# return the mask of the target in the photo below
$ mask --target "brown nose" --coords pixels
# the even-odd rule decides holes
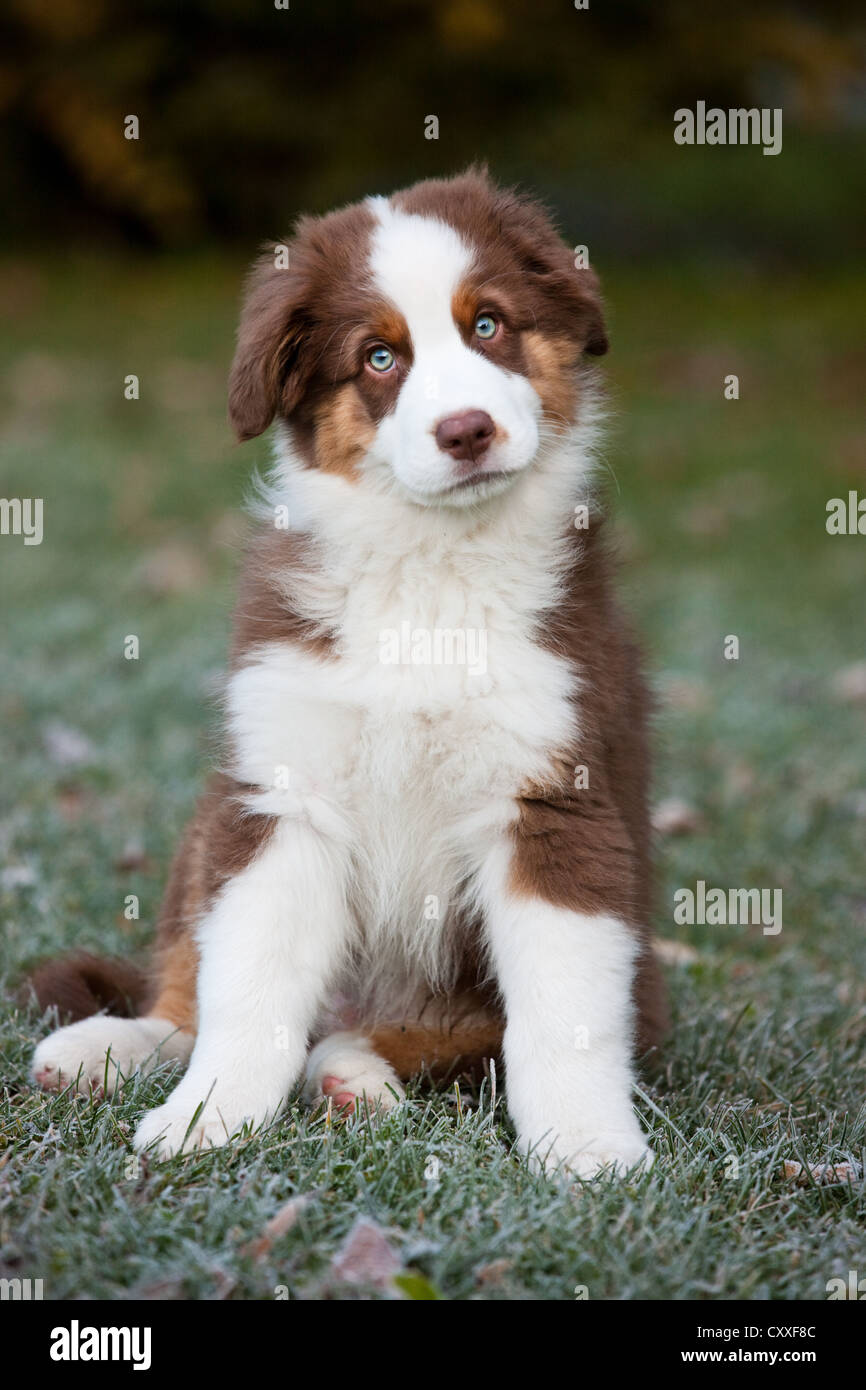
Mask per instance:
[[[494,422],[486,411],[472,410],[441,420],[434,431],[438,447],[458,461],[470,460],[474,462],[486,451],[493,439],[495,432]]]

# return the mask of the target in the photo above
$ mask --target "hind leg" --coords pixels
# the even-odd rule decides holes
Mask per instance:
[[[157,992],[142,1017],[130,1018],[98,1014],[56,1030],[37,1046],[31,1066],[32,1078],[45,1089],[60,1090],[73,1083],[79,1091],[98,1090],[113,1095],[123,1079],[137,1070],[148,1073],[163,1061],[188,1062],[192,1051],[196,1026],[195,987],[197,964],[195,945],[190,932],[181,932],[158,951]]]
[[[499,1057],[503,1026],[501,1014],[489,991],[469,987],[451,995],[429,996],[423,990],[392,1018],[381,1018],[361,1026],[361,1031],[334,1031],[317,1044],[308,1056],[304,1097],[311,1101],[331,1098],[340,1109],[352,1107],[356,1098],[365,1096],[371,1108],[389,1109],[404,1097],[402,1082],[424,1071],[439,1079],[459,1073],[481,1074],[486,1059]]]
[[[130,1019],[99,1015],[55,1030],[36,1047],[31,1068],[33,1079],[44,1089],[60,1090],[72,1084],[79,1091],[100,1090],[112,1095],[123,1080],[137,1070],[148,1072],[165,1060],[188,1062],[194,1039],[190,1033],[181,1031],[169,1020],[155,1016]]]
[[[396,1072],[375,1050],[371,1043],[360,1033],[340,1032],[327,1036],[312,1049],[307,1061],[304,1094],[309,1103],[331,1099],[340,1110],[353,1109],[356,1098],[365,1100],[370,1110],[388,1110],[403,1099],[404,1093]]]

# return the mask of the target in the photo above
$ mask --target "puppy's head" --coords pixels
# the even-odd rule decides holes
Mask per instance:
[[[604,354],[607,344],[597,283],[592,271],[578,268],[540,205],[493,185],[485,173],[473,170],[452,180],[429,180],[389,199],[375,198],[320,218],[302,219],[288,248],[267,251],[253,270],[243,310],[230,385],[230,418],[241,440],[258,435],[277,417],[288,425],[298,453],[307,464],[357,480],[375,473],[417,504],[463,506],[503,490],[537,458],[544,434],[569,428],[577,408],[577,369],[583,353]]]

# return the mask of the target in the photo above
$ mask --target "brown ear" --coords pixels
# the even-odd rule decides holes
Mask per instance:
[[[536,268],[537,279],[571,335],[580,342],[582,351],[597,356],[605,354],[609,346],[598,279],[592,268],[574,268],[570,252],[564,245],[548,263]]]
[[[593,270],[588,268],[574,269],[572,273],[578,301],[574,308],[582,328],[585,353],[597,356],[603,355],[608,351],[609,345],[598,278]]]
[[[303,394],[304,378],[302,359],[305,336],[308,326],[298,277],[291,268],[277,268],[275,249],[265,252],[253,268],[248,281],[239,325],[236,350],[229,378],[229,419],[239,439],[243,441],[259,435],[268,427],[276,414],[289,415]]]
[[[598,276],[590,267],[575,267],[571,250],[557,237],[555,251],[550,257],[540,277],[548,294],[560,307],[567,320],[570,331],[580,343],[584,352],[598,356],[605,354],[609,348]]]
[[[507,191],[500,200],[500,225],[511,225],[525,270],[544,294],[552,316],[559,326],[580,342],[582,351],[601,356],[609,349],[598,278],[592,268],[575,268],[572,251],[560,237],[550,216],[541,204]]]

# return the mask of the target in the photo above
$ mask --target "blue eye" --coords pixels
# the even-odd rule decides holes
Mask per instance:
[[[368,355],[367,359],[370,365],[376,372],[383,373],[387,372],[394,366],[395,360],[393,353],[385,347],[381,346],[372,350]]]
[[[476,319],[474,327],[476,335],[481,339],[488,340],[494,337],[496,333],[498,325],[497,321],[491,314],[481,314]]]

